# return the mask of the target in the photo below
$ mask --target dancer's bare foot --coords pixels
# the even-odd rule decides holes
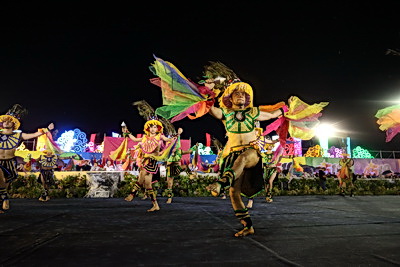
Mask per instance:
[[[168,198],[166,202],[167,204],[171,204],[172,202],[172,198]]]
[[[154,206],[150,209],[146,211],[150,212],[156,211],[160,210],[160,208],[157,203],[152,205]]]
[[[37,200],[44,202],[45,200],[46,199],[42,196],[39,196],[41,197]]]
[[[245,228],[240,231],[236,233],[235,232],[235,237],[240,237],[254,234],[255,232],[253,227],[247,228],[247,227]]]
[[[220,195],[221,189],[221,184],[217,182],[212,184],[211,184],[206,187],[207,190],[210,191],[211,195],[215,197],[218,197]]]
[[[4,210],[8,210],[10,207],[9,203],[9,199],[4,199],[2,205],[2,209]]]
[[[134,195],[133,194],[129,194],[125,199],[125,201],[132,201],[134,199]]]
[[[270,202],[268,203],[272,202],[273,202],[273,201],[272,197],[266,197],[266,202]]]
[[[140,199],[145,200],[147,199],[147,195],[145,195]]]
[[[46,197],[44,200],[45,202],[50,200],[50,198],[51,197],[47,196]]]
[[[246,207],[246,208],[251,209],[253,206],[253,201],[251,198],[248,202],[247,206]]]

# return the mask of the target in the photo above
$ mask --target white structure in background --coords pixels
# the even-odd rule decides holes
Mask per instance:
[[[118,189],[118,184],[123,178],[123,172],[117,172],[100,171],[96,172],[87,172],[88,176],[87,183],[89,189],[87,194],[84,196],[87,198],[106,198],[113,197],[115,193]]]
[[[86,148],[88,145],[88,141],[86,137],[86,133],[83,132],[78,129],[74,129],[74,130],[65,131],[61,136],[62,137],[58,138],[56,142],[64,152],[84,152]]]
[[[58,138],[56,142],[63,151],[70,152],[72,149],[77,139],[74,138],[74,131],[70,130],[63,133],[60,138]]]

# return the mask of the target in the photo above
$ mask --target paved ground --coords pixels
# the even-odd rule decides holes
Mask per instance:
[[[189,266],[337,266],[400,266],[400,196],[357,196],[353,198],[336,196],[287,196],[276,197],[274,203],[266,203],[263,198],[256,198],[254,207],[251,212],[256,232],[252,237],[236,238],[232,235],[241,228],[232,211],[229,200],[207,197],[175,198],[172,205],[165,204],[165,198],[159,198],[161,210],[152,214],[145,211],[152,206],[149,200],[136,199],[132,202],[126,202],[122,199],[54,199],[46,204],[33,199],[12,199],[9,213],[0,215],[0,266]]]

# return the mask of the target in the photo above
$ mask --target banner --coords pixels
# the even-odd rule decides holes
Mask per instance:
[[[353,170],[354,174],[359,175],[376,177],[380,176],[383,172],[388,171],[395,173],[400,171],[400,159],[361,159],[355,158],[354,163]],[[339,171],[340,167],[339,162],[341,158],[333,158],[311,157],[306,157],[306,165],[317,167],[325,167],[328,172],[335,174]]]

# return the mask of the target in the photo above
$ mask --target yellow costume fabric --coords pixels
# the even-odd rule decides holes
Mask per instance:
[[[324,107],[326,107],[330,102],[322,102],[310,105],[304,102],[297,97],[293,96],[290,100],[289,107],[289,111],[283,115],[290,121],[288,130],[290,135],[297,138],[304,140],[309,140],[315,136],[315,128],[319,123],[318,117],[321,115],[320,113]]]

